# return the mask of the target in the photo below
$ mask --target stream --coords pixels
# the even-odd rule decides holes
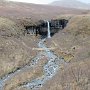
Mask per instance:
[[[43,86],[43,84],[44,84],[54,76],[57,72],[59,68],[60,64],[64,62],[64,60],[58,57],[51,51],[46,47],[44,43],[46,39],[41,39],[38,44],[39,49],[40,48],[43,48],[45,50],[42,52],[38,53],[38,55],[34,58],[32,59],[30,65],[29,64],[17,70],[16,71],[9,74],[1,78],[3,79],[0,79],[0,90],[4,90],[4,88],[5,82],[11,79],[16,75],[19,73],[20,73],[26,70],[32,68],[30,67],[35,67],[35,66],[43,55],[46,55],[44,56],[48,57],[48,61],[44,67],[43,65],[43,69],[44,73],[43,76],[40,77],[35,79],[30,82],[27,83],[21,86],[32,90],[36,90]]]
[[[55,76],[55,75],[57,72],[59,68],[60,64],[64,62],[64,60],[59,58],[60,57],[58,57],[44,45],[44,41],[47,39],[42,39],[44,40],[41,40],[38,44],[39,47],[44,49],[46,51],[42,52],[47,58],[48,56],[48,63],[43,67],[44,75],[41,77],[37,78],[34,80],[30,82],[23,86],[23,87],[27,87],[27,88],[32,90],[36,90],[41,87],[42,87],[44,83],[45,83],[49,80],[54,76]]]
[[[33,68],[31,67],[35,67],[35,66],[40,60],[43,56],[43,55],[47,57],[48,58],[48,62],[43,66],[43,70],[44,74],[40,77],[33,80],[22,85],[21,87],[28,88],[26,89],[32,90],[36,90],[43,86],[44,84],[54,76],[55,76],[56,72],[57,73],[60,66],[60,64],[64,63],[64,60],[61,58],[60,58],[53,53],[53,52],[48,49],[44,43],[45,42],[47,38],[43,39],[40,39],[39,44],[38,42],[38,47],[44,49],[43,51],[38,53],[35,57],[35,58],[32,59],[30,64],[28,64],[18,69],[17,70],[6,75],[0,79],[0,90],[4,90],[5,82],[10,80],[11,79],[15,76],[22,72],[25,72],[23,71]],[[48,28],[48,36],[46,37],[51,38],[50,33],[50,28],[49,23],[47,20]]]

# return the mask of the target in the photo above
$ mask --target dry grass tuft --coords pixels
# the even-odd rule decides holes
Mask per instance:
[[[18,36],[23,33],[22,32],[21,30],[24,29],[19,25],[15,24],[17,23],[15,22],[14,21],[7,18],[4,18],[0,17],[0,35],[3,36],[8,36],[6,37],[14,36]]]

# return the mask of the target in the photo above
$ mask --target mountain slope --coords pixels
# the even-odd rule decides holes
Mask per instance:
[[[90,9],[90,5],[88,4],[86,4],[77,0],[58,0],[60,1],[55,1],[50,4],[52,5],[64,7],[72,8],[83,9]]]
[[[0,16],[13,17],[28,17],[36,19],[39,18],[43,19],[54,18],[58,15],[65,14],[81,14],[84,10],[73,9],[69,8],[65,8],[56,6],[45,5],[41,5],[26,3],[12,2],[5,2],[1,3],[0,1]]]

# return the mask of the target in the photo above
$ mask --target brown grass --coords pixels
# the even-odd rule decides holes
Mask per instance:
[[[90,35],[90,17],[89,19],[90,16],[86,15],[81,15],[83,16],[79,15],[81,16],[74,16],[70,21],[67,28],[66,28],[69,33],[69,30],[71,34],[72,33],[77,36],[80,34],[83,34],[81,35],[86,34]],[[73,30],[73,32],[70,31]]]
[[[24,32],[22,32],[23,30],[25,29],[15,23],[14,21],[7,18],[4,18],[0,17],[0,35],[3,36],[8,36],[6,37],[14,36],[18,36]],[[22,31],[21,31],[21,30],[22,30]]]
[[[88,52],[89,54],[90,49],[89,51],[90,45],[89,46],[90,42],[90,35],[89,37],[90,33],[90,27],[89,23],[90,25],[90,20],[89,16],[80,15],[78,16],[73,16],[70,20],[66,28],[62,31],[61,31],[54,36],[51,41],[49,40],[48,42],[49,46],[53,46],[53,42],[55,42],[57,45],[57,49],[54,51],[58,54],[56,55],[68,57],[71,56],[73,56],[72,60],[75,60],[80,59],[78,60],[82,59],[81,60],[89,57]],[[50,42],[52,43],[49,43]]]
[[[45,64],[46,62],[47,64],[47,61],[45,57],[44,57],[42,58],[41,58],[37,65],[33,68],[29,69],[26,70],[18,74],[14,77],[6,82],[4,89],[7,90],[12,90],[16,89],[21,88],[21,90],[24,88],[20,87],[25,83],[32,81],[34,79],[38,78],[44,74],[43,71],[43,67]]]
[[[33,20],[38,19],[51,19],[56,17],[60,15],[67,14],[82,14],[84,12],[88,12],[89,14],[89,11],[85,10],[72,9],[55,6],[43,5],[32,4],[26,3],[12,2],[8,2],[10,3],[0,3],[0,7],[1,5],[0,10],[0,16],[3,16],[13,18],[18,18],[27,17],[35,19]]]
[[[40,89],[38,90],[89,90],[90,88],[90,80],[89,82],[90,76],[90,62],[88,58],[87,60],[78,62],[71,63],[71,65],[69,62],[68,66],[63,66],[63,69],[59,71],[58,72],[56,76],[55,77],[54,76],[52,80],[48,81],[49,82],[45,84],[44,87],[43,87]]]
[[[59,32],[60,33],[55,34],[55,35],[52,39],[47,41],[47,45],[49,46],[53,46],[53,41],[56,44],[57,48],[54,52],[59,56],[63,57],[64,58],[66,62],[68,62],[67,66],[63,65],[62,70],[60,70],[56,76],[42,88],[40,89],[43,90],[89,90],[90,88],[90,79],[89,81],[90,77],[90,19],[88,14],[88,16],[82,15],[78,15],[80,16],[71,16],[71,18],[67,26],[64,30]]]
[[[20,67],[25,66],[25,64],[29,63],[31,59],[35,56],[37,52],[32,50],[32,48],[38,46],[34,43],[36,43],[36,38],[32,37],[29,35],[30,36],[25,36],[22,34],[24,29],[22,25],[21,27],[19,23],[18,26],[15,21],[5,18],[0,18],[0,78],[7,74],[11,72],[14,72],[16,69]],[[28,42],[29,41],[31,42]]]
[[[27,4],[13,3],[12,2],[10,6],[10,3],[2,4],[0,2],[0,15],[3,16],[2,19],[0,16],[0,78],[7,74],[11,72],[13,72],[18,68],[25,66],[28,63],[30,63],[31,59],[39,52],[35,51],[34,51],[31,49],[37,47],[37,44],[36,44],[38,40],[36,38],[29,35],[24,36],[23,33],[22,35],[24,29],[23,25],[25,24],[25,25],[29,24],[30,21],[34,22],[40,19],[60,18],[64,18],[64,17],[70,20],[66,28],[58,33],[48,41],[47,42],[49,47],[52,47],[54,41],[57,45],[57,49],[54,51],[58,56],[62,56],[65,60],[65,61],[70,63],[66,66],[62,65],[62,71],[61,69],[58,73],[52,80],[48,81],[43,88],[40,89],[42,90],[89,90],[90,86],[90,80],[89,82],[90,76],[89,69],[90,71],[90,20],[89,15],[85,16],[87,15],[82,16],[80,15],[77,16],[73,15],[74,14],[81,14],[83,10],[69,9],[64,8],[60,7],[45,6],[39,5]],[[8,81],[6,83],[4,88],[6,89],[4,90],[11,90],[19,88],[19,87],[23,90],[20,86],[21,85],[25,82],[30,81],[35,78],[39,77],[43,74],[42,70],[42,66],[48,61],[41,62],[43,61],[39,62],[37,66],[31,70],[26,70],[25,72],[21,73],[20,73]],[[66,15],[66,17],[64,16],[59,16],[62,14],[72,14],[72,15],[73,16]],[[14,18],[12,19],[3,18],[5,15],[5,17]],[[17,18],[17,19],[19,20],[13,20]],[[20,18],[23,20],[18,19],[18,18]],[[28,17],[27,19],[24,17]],[[31,19],[32,17],[32,21]]]

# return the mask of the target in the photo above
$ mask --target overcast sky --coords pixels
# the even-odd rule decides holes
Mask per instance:
[[[46,4],[54,1],[58,1],[56,0],[10,0],[8,1],[13,1],[26,2],[39,4]],[[90,0],[78,0],[86,3],[90,3]]]

